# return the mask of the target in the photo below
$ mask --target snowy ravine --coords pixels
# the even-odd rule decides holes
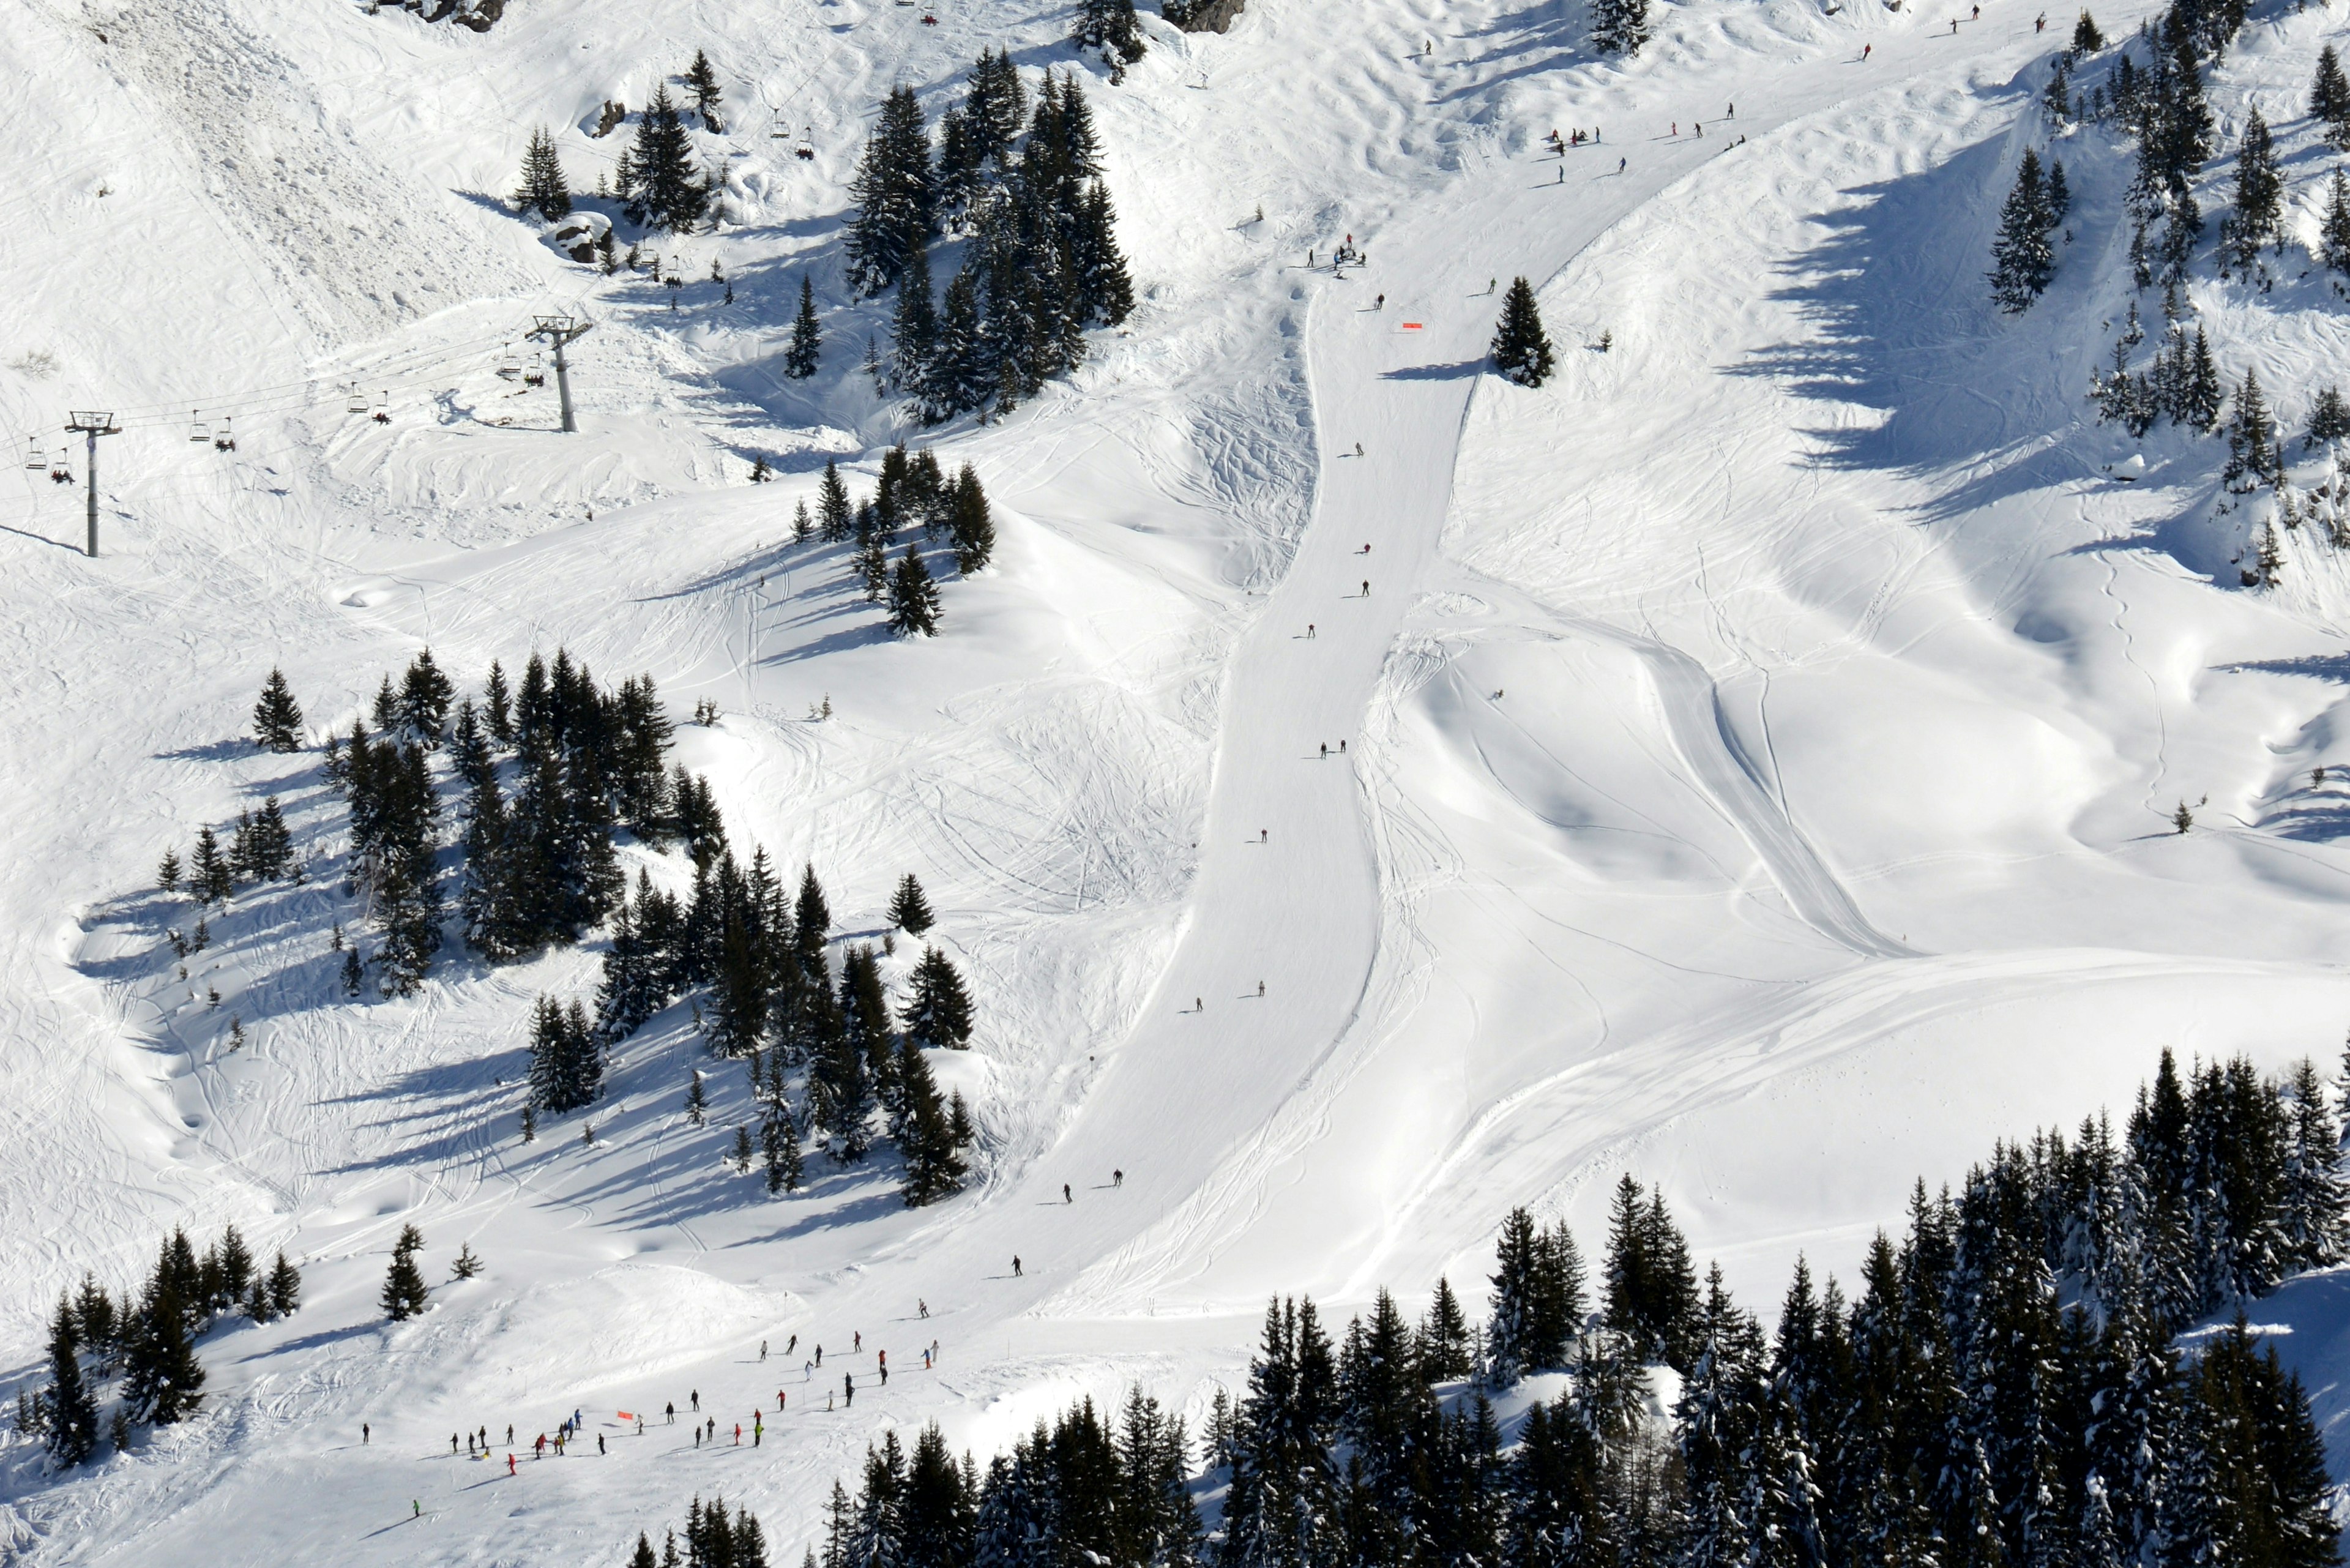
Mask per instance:
[[[1336,1323],[1387,1284],[1416,1313],[1441,1274],[1479,1311],[1498,1220],[1521,1202],[1596,1241],[1618,1175],[1655,1184],[1749,1306],[1775,1301],[1798,1255],[1845,1279],[1917,1179],[1955,1183],[1994,1140],[2125,1103],[2160,1050],[2332,1064],[2350,1015],[2341,798],[2350,597],[2328,547],[2305,538],[2280,592],[2241,589],[2213,499],[2220,444],[2099,427],[2083,393],[2120,311],[2122,154],[2074,151],[2078,237],[2032,313],[1995,315],[1982,272],[2021,150],[2056,139],[2034,101],[2059,36],[2013,0],[1980,17],[1774,0],[1665,5],[1640,55],[1594,59],[1577,5],[1257,1],[1222,36],[1142,20],[1149,52],[1117,83],[1071,47],[1062,5],[625,6],[609,0],[516,0],[486,34],[382,6],[14,2],[0,33],[0,148],[16,176],[0,242],[0,418],[19,483],[1,502],[9,828],[0,863],[0,1368],[31,1387],[56,1293],[84,1274],[132,1284],[173,1225],[287,1251],[307,1282],[297,1316],[213,1334],[202,1414],[61,1480],[26,1438],[0,1437],[0,1563],[601,1563],[712,1492],[754,1509],[788,1563],[868,1440],[933,1419],[982,1459],[1073,1397],[1144,1386],[1192,1420],[1243,1376],[1268,1293],[1310,1292]],[[975,1049],[937,1061],[983,1132],[971,1190],[909,1211],[888,1156],[778,1200],[723,1165],[749,1095],[675,1008],[615,1051],[603,1105],[517,1137],[532,1002],[593,995],[602,941],[492,968],[451,943],[416,998],[347,1000],[328,933],[366,924],[334,877],[236,900],[179,980],[157,857],[278,794],[307,856],[343,832],[317,753],[262,754],[244,737],[262,678],[282,666],[317,741],[427,645],[464,690],[563,646],[608,684],[650,673],[739,849],[822,876],[839,932],[878,942],[898,878],[918,873],[978,1005]],[[842,282],[845,190],[879,96],[903,81],[935,119],[986,47],[1084,82],[1140,303],[1076,372],[1004,420],[915,431],[858,368],[890,314]],[[592,135],[607,99],[639,108],[703,48],[727,95],[719,231],[653,241],[685,286],[570,263],[505,201],[536,125],[589,191],[626,140]],[[835,457],[859,494],[900,437],[982,475],[1002,539],[989,571],[945,580],[941,636],[899,642],[851,584],[846,546],[791,544],[790,514]],[[2302,219],[2330,167],[2301,117],[2310,57],[2344,27],[2326,11],[2259,13],[2211,88],[2224,147],[2257,101],[2287,147]],[[447,1453],[448,1433],[689,1401],[766,1436],[699,1451],[670,1428],[510,1480]],[[2341,359],[2343,316],[2212,290],[2201,307],[2231,376],[2253,360],[2293,418]],[[2317,1275],[2270,1303],[2347,1469],[2339,1280]],[[1536,286],[1560,372],[1533,391],[1486,373],[1500,287]],[[893,1353],[891,1383],[832,1413],[782,1345]],[[524,330],[564,311],[597,323],[571,351],[581,431],[561,435]],[[432,1310],[390,1326],[375,1303],[393,1236],[422,1231]],[[794,382],[780,359],[805,274],[825,311],[824,370]],[[82,408],[116,413],[99,452],[102,555],[82,556]],[[692,1068],[711,1073],[710,1126],[681,1112]],[[2136,0],[2097,20],[2120,39],[2154,11]],[[461,1242],[487,1272],[444,1283]]]

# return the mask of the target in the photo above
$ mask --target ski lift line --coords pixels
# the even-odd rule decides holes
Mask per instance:
[[[143,422],[152,415],[190,408],[216,410],[228,409],[240,400],[264,398],[298,389],[308,389],[329,378],[345,382],[354,374],[370,382],[380,379],[388,368],[405,358],[421,358],[430,364],[457,358],[507,340],[511,335],[503,333],[449,345],[423,346],[396,352],[379,364],[369,367],[346,367],[338,373],[325,370],[300,380],[271,384],[224,392],[194,400],[180,397],[148,405],[128,405],[120,413]],[[411,374],[422,366],[411,366],[390,372],[395,375]]]

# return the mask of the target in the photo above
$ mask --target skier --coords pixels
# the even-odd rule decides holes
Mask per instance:
[[[452,1455],[455,1456],[458,1450],[458,1437],[452,1433],[451,1440]]]
[[[1195,996],[1194,1012],[1204,1012],[1203,1001],[1201,997]]]
[[[823,1351],[820,1344],[815,1347],[814,1363],[815,1367],[821,1369]]]
[[[1625,172],[1627,166],[1627,158],[1619,158],[1619,176]]]
[[[1309,623],[1307,633],[1307,638],[1310,639],[1315,636],[1315,628],[1314,623]]]
[[[699,1402],[698,1388],[691,1391],[690,1398],[692,1411],[699,1412]]]
[[[510,1478],[517,1474],[515,1460],[515,1456],[510,1451],[507,1456]]]
[[[1672,122],[1671,130],[1671,135],[1676,138],[1678,137],[1678,122]]]
[[[1347,741],[1342,739],[1339,749],[1341,756],[1345,755],[1347,752]]]
[[[1123,1172],[1121,1168],[1114,1170],[1114,1178],[1113,1186],[1118,1188],[1122,1188],[1123,1180]]]
[[[667,1403],[665,1409],[665,1425],[674,1425],[674,1401]]]
[[[1564,184],[1564,171],[1563,166],[1557,171],[1557,177],[1555,183],[1560,184]]]
[[[1383,309],[1384,300],[1384,296],[1382,292],[1375,297],[1375,310]]]
[[[1727,111],[1726,118],[1734,119],[1735,110],[1734,100],[1727,104]]]
[[[362,1436],[363,1447],[370,1441],[370,1426],[363,1421],[362,1428]]]
[[[1260,999],[1263,997],[1265,993],[1265,982],[1261,979],[1258,983],[1257,991],[1257,994]]]
[[[1068,1204],[1073,1202],[1070,1184],[1065,1183],[1063,1187],[1065,1204]]]
[[[1269,829],[1264,829],[1261,828],[1260,838],[1260,843],[1264,844],[1269,842]]]
[[[1320,746],[1320,754],[1323,760],[1326,760],[1328,753],[1328,748],[1326,742],[1323,742]]]
[[[421,1501],[411,1499],[412,1518],[421,1519]]]
[[[861,1352],[861,1331],[853,1331],[853,1352]]]
[[[796,1343],[796,1333],[791,1335],[786,1347],[786,1356],[795,1352]]]
[[[844,1407],[853,1406],[854,1386],[853,1373],[844,1374]]]
[[[600,1457],[606,1454],[605,1436],[599,1432],[597,1438],[598,1448],[598,1452]]]
[[[1873,47],[1873,44],[1864,44],[1863,59],[1865,63],[1869,57]]]
[[[763,1363],[768,1358],[768,1342],[763,1339],[760,1350],[759,1359]]]
[[[1702,127],[1701,122],[1695,122],[1694,127],[1696,135],[1699,139],[1702,139]]]
[[[1372,546],[1367,541],[1362,547],[1360,553],[1367,555],[1370,554]]]
[[[733,1446],[739,1446],[742,1430],[741,1423],[735,1423],[733,1431]]]
[[[1022,1260],[1015,1254],[1012,1260],[1014,1277],[1018,1278],[1023,1276]]]
[[[510,1447],[514,1442],[514,1427],[510,1422],[506,1428],[506,1435],[505,1441]]]
[[[1368,597],[1368,583],[1367,578],[1361,582],[1361,597]]]
[[[918,1298],[918,1307],[919,1318],[927,1319],[929,1315],[926,1301]]]

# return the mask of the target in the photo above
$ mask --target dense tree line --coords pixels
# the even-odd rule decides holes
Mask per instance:
[[[202,1403],[205,1374],[195,1354],[196,1342],[224,1315],[240,1313],[256,1323],[266,1324],[298,1309],[301,1274],[281,1251],[266,1270],[259,1265],[234,1224],[199,1257],[184,1231],[176,1230],[164,1244],[143,1288],[117,1298],[87,1273],[77,1291],[60,1293],[47,1345],[47,1383],[18,1396],[19,1429],[42,1438],[56,1462],[69,1467],[89,1460],[99,1448],[101,1412],[110,1386],[115,1397],[109,1436],[117,1450],[127,1445],[134,1422],[165,1427],[190,1417]]]
[[[902,443],[884,453],[875,491],[869,498],[853,502],[837,462],[828,462],[819,486],[816,513],[810,514],[803,503],[793,523],[795,543],[819,537],[826,543],[853,542],[852,568],[868,600],[886,606],[890,630],[903,637],[935,636],[943,608],[936,580],[922,555],[921,545],[943,539],[960,573],[968,576],[984,568],[992,559],[996,538],[990,505],[975,472],[968,463],[950,481],[930,448],[909,453]]]
[[[973,1025],[970,996],[951,959],[929,946],[913,967],[902,1009],[892,1002],[875,949],[863,943],[847,949],[834,972],[829,903],[812,865],[789,894],[760,848],[744,866],[727,849],[713,807],[691,895],[681,900],[640,876],[633,897],[616,911],[592,1027],[581,1013],[542,1003],[533,1075],[552,1085],[538,1103],[558,1111],[593,1100],[596,1047],[625,1037],[655,1013],[691,995],[713,1054],[747,1062],[771,1192],[796,1189],[803,1141],[816,1139],[837,1163],[854,1163],[867,1157],[878,1131],[895,1140],[905,1163],[904,1197],[917,1207],[962,1189],[973,1128],[962,1096],[941,1096],[922,1052],[967,1048]],[[918,881],[907,877],[892,907],[930,922]],[[697,1075],[687,1108],[698,1116],[703,1091]],[[737,1152],[747,1169],[750,1145],[747,1127]]]
[[[927,1430],[907,1461],[891,1438],[869,1452],[861,1492],[836,1485],[822,1563],[928,1568],[1217,1563],[1232,1568],[1354,1568],[1354,1564],[1526,1564],[1537,1568],[1882,1564],[2314,1568],[2340,1562],[2320,1441],[2305,1391],[2247,1328],[2240,1308],[2294,1272],[2344,1259],[2345,1197],[2334,1099],[2307,1064],[2276,1083],[2240,1060],[2179,1068],[2168,1053],[2118,1134],[2105,1117],[1997,1148],[1956,1195],[1916,1189],[1904,1238],[1877,1237],[1852,1298],[1798,1262],[1772,1334],[1729,1296],[1717,1267],[1700,1282],[1664,1201],[1627,1177],[1617,1187],[1596,1299],[1572,1234],[1517,1210],[1503,1222],[1488,1322],[1472,1329],[1446,1282],[1417,1324],[1385,1293],[1334,1342],[1310,1299],[1274,1301],[1242,1399],[1216,1398],[1190,1486],[1183,1430],[1136,1394],[1116,1436],[1084,1405],[979,1471]],[[1537,1372],[1558,1379],[1508,1432],[1490,1397]],[[1191,1498],[1222,1490],[1222,1525],[1203,1538]],[[2232,1325],[2180,1339],[2182,1329],[2233,1305]]]
[[[1086,328],[1121,323],[1133,307],[1133,288],[1118,245],[1090,111],[1075,77],[1046,73],[1033,108],[1009,53],[995,53],[975,63],[963,102],[942,116],[936,147],[911,88],[897,88],[888,97],[852,187],[858,208],[847,239],[851,285],[866,294],[899,290],[890,361],[879,370],[885,385],[910,399],[926,422],[937,422],[966,411],[1005,413],[1084,359]],[[929,261],[932,241],[950,224],[965,237],[962,265],[939,297]]]

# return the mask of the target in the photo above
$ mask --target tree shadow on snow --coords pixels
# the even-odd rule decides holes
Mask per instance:
[[[1437,381],[1471,379],[1482,372],[1486,362],[1481,358],[1457,362],[1410,367],[1382,373],[1382,379],[1401,381]]]
[[[2079,240],[2054,286],[2022,322],[2010,321],[1991,306],[1985,275],[1997,211],[2008,187],[2003,136],[1993,136],[1934,168],[1846,192],[1856,204],[1813,219],[1827,238],[1779,265],[1783,283],[1770,297],[1792,303],[1815,330],[1804,338],[1760,350],[1725,373],[1779,380],[1797,396],[1839,407],[1837,420],[1805,430],[1824,467],[1954,480],[1925,511],[1929,519],[1958,515],[2013,494],[2093,475],[2057,437],[2083,422],[2088,411],[2081,391],[2106,344],[2088,293],[2102,265],[2095,242],[2113,229],[2110,200],[2080,200],[2072,218]],[[1854,404],[1883,413],[1880,421],[1854,421],[1846,411]]]

